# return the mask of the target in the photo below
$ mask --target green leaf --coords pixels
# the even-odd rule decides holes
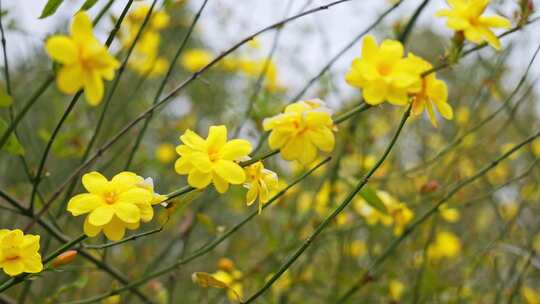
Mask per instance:
[[[97,0],[86,0],[83,5],[82,5],[80,9],[81,11],[88,10],[94,6],[97,2]]]
[[[8,94],[3,86],[0,86],[0,107],[8,107],[12,105],[13,101],[12,102],[12,97]]]
[[[371,188],[366,186],[364,186],[362,190],[359,193],[362,198],[372,207],[385,214],[388,214],[386,207],[382,201],[378,196],[375,191]]]
[[[48,0],[48,1],[43,10],[39,18],[41,19],[45,18],[54,14],[61,4],[62,4],[63,0]]]
[[[6,143],[2,149],[11,154],[16,155],[23,155],[24,153],[24,149],[18,140],[16,136],[12,133],[9,137]],[[4,121],[0,119],[0,134],[3,134],[7,129],[8,128],[8,124]]]

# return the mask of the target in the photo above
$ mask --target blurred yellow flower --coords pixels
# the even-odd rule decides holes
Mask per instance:
[[[148,222],[153,218],[154,212],[152,206],[156,198],[153,192],[142,177],[130,172],[121,172],[108,181],[104,176],[95,171],[82,176],[82,183],[88,193],[81,194],[77,195],[69,200],[67,210],[74,216],[78,216],[84,214],[89,213],[84,222],[84,231],[87,236],[93,237],[99,234],[102,230],[107,238],[114,241],[122,239],[125,233],[126,228],[133,230],[139,227],[140,221]]]
[[[249,189],[246,195],[246,201],[248,206],[252,205],[258,197],[259,199],[259,207],[258,205],[259,214],[262,210],[263,204],[269,200],[272,192],[278,189],[278,177],[276,173],[267,169],[265,169],[263,163],[259,161],[251,165],[244,168],[246,176],[246,181],[243,186]]]
[[[101,301],[102,304],[120,304],[121,302],[121,296],[119,295],[114,295],[106,298]]]
[[[448,92],[446,84],[442,81],[436,78],[435,73],[431,73],[421,79],[421,90],[413,95],[412,115],[420,115],[426,108],[430,120],[433,125],[437,127],[437,123],[434,112],[434,106],[438,110],[445,119],[451,120],[453,117],[453,112],[452,107],[447,103]],[[430,63],[411,53],[409,53],[408,58],[417,69],[419,76],[423,73],[432,69],[433,67]]]
[[[405,286],[401,281],[394,279],[390,280],[388,287],[390,296],[390,298],[394,301],[398,301],[401,299]]]
[[[523,286],[520,291],[522,296],[525,301],[526,304],[540,304],[540,295],[538,292],[531,288],[527,286]]]
[[[540,139],[535,139],[531,144],[532,150],[535,156],[540,157]]]
[[[512,23],[507,19],[498,15],[490,16],[482,16],[490,0],[447,0],[450,9],[439,10],[435,15],[447,18],[447,26],[452,29],[458,32],[463,32],[466,39],[476,44],[486,42],[496,49],[500,49],[500,41],[490,28],[498,28],[509,29]]]
[[[150,7],[148,4],[142,4],[128,14],[125,24],[128,33],[123,36],[122,43],[125,47],[129,47],[135,38],[142,25],[147,14],[149,13]],[[149,21],[144,30],[140,39],[140,43],[146,39],[150,35],[154,35],[168,26],[170,22],[170,17],[163,9],[158,11],[153,11]]]
[[[244,74],[248,77],[254,78],[258,77],[264,70],[265,74],[264,76],[265,78],[264,87],[270,92],[278,92],[283,91],[284,87],[279,83],[278,78],[277,66],[274,61],[270,60],[267,64],[267,59],[258,60],[246,59],[241,58],[236,61],[237,66],[238,70]]]
[[[406,226],[414,217],[414,212],[408,208],[406,204],[397,200],[397,199],[385,191],[377,190],[376,194],[386,208],[388,213],[386,214],[376,209],[370,205],[361,197],[356,198],[353,202],[353,207],[357,213],[364,217],[368,225],[375,225],[379,223],[385,226],[389,226],[393,225],[393,231],[395,235],[400,235]]]
[[[348,84],[354,87],[361,88],[364,99],[368,104],[375,105],[379,104],[386,100],[391,103],[397,105],[406,105],[408,102],[408,94],[419,92],[421,88],[421,83],[419,75],[416,71],[415,62],[403,57],[404,53],[403,45],[399,41],[393,40],[384,40],[379,47],[377,42],[373,36],[369,35],[364,38],[361,57],[353,60],[351,67],[345,78]]]
[[[175,151],[174,145],[173,145],[169,143],[163,143],[158,145],[155,151],[155,156],[158,161],[165,164],[169,163],[174,159],[176,154]]]
[[[450,232],[446,231],[438,232],[433,243],[429,245],[427,254],[430,259],[453,258],[459,254],[461,250],[461,243],[458,237],[454,234]]]
[[[22,273],[38,273],[42,271],[43,267],[40,254],[39,253],[40,244],[39,243],[40,239],[39,235],[24,234],[21,230],[17,229],[13,230],[4,229],[0,229],[0,266],[7,275],[12,276],[16,276]]]
[[[210,52],[203,49],[192,49],[187,51],[182,54],[180,62],[184,69],[190,72],[196,72],[211,62],[213,58],[213,56]]]
[[[243,298],[243,287],[240,280],[241,280],[243,276],[242,272],[236,269],[234,264],[230,259],[226,259],[228,263],[225,265],[228,267],[224,267],[223,259],[220,259],[219,264],[220,268],[221,269],[212,274],[212,277],[226,285],[227,295],[230,300],[235,302]]]
[[[296,160],[305,165],[309,164],[315,160],[317,156],[317,149],[326,152],[330,152],[334,149],[335,141],[333,130],[334,126],[330,111],[326,106],[323,101],[317,99],[313,100],[300,101],[287,106],[282,114],[277,115],[273,117],[264,119],[263,124],[264,131],[271,131],[269,138],[269,144],[272,149],[280,149],[281,155],[284,159],[289,161]]]
[[[199,189],[206,188],[212,181],[218,193],[224,193],[228,190],[229,184],[242,184],[247,179],[243,169],[237,162],[246,159],[253,148],[248,141],[241,139],[234,139],[227,142],[227,128],[222,125],[219,126],[211,126],[206,140],[202,138],[192,131],[188,129],[180,138],[183,144],[177,146],[176,151],[180,156],[175,165],[175,171],[181,175],[188,175],[188,183],[193,187]]]
[[[71,25],[70,32],[72,36],[54,35],[47,40],[45,46],[48,55],[54,60],[62,64],[62,66],[59,70],[56,77],[58,88],[64,93],[69,94],[73,94],[84,88],[85,96],[89,104],[95,106],[99,104],[102,99],[104,92],[104,88],[103,79],[112,80],[116,70],[119,66],[118,61],[108,52],[107,48],[100,43],[93,34],[92,29],[92,22],[87,14],[83,11],[76,14]]]

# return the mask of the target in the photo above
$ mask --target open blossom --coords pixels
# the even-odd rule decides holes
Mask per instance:
[[[54,35],[47,40],[45,47],[48,54],[52,59],[58,62],[62,65],[57,74],[57,85],[61,92],[68,94],[73,94],[82,89],[84,89],[85,96],[89,104],[94,106],[99,104],[102,99],[104,92],[104,88],[103,79],[112,80],[116,70],[119,66],[118,62],[108,51],[106,47],[99,42],[93,34],[92,29],[92,22],[89,17],[85,12],[79,12],[75,16],[71,25],[70,32],[71,36],[59,35]]]
[[[11,230],[5,229],[0,229],[0,266],[7,275],[14,276],[24,273],[38,273],[42,271],[43,267],[41,257],[39,253],[40,243],[39,245],[40,237],[41,236],[37,235],[24,234],[20,229]]]
[[[258,197],[259,199],[259,214],[262,210],[262,205],[269,200],[271,192],[278,188],[278,178],[276,173],[267,169],[265,169],[263,163],[259,161],[245,168],[246,177],[246,181],[243,186],[249,189],[246,195],[246,201],[248,206],[252,205]]]
[[[252,146],[248,141],[241,139],[234,139],[227,142],[227,128],[222,125],[218,126],[210,126],[207,139],[202,138],[191,130],[187,130],[180,138],[183,144],[179,145],[176,150],[180,157],[175,164],[175,171],[181,175],[188,175],[188,184],[195,188],[200,189],[207,187],[212,182],[218,192],[224,193],[228,190],[229,184],[240,184],[244,183],[246,176],[243,169],[237,162],[247,159],[248,155],[252,151]]]
[[[330,111],[322,101],[318,99],[312,100],[300,101],[287,106],[284,112],[276,116],[264,119],[263,124],[264,131],[270,131],[269,144],[272,149],[280,149],[281,156],[286,160],[296,160],[305,165],[313,162],[316,158],[318,149],[325,152],[330,152],[334,149],[335,141],[333,131],[334,125]]]
[[[368,104],[375,105],[382,103],[386,100],[391,103],[397,105],[406,105],[408,102],[408,95],[419,91],[421,83],[420,75],[415,72],[415,63],[404,57],[404,49],[402,44],[397,40],[384,40],[379,47],[374,37],[369,35],[363,39],[362,53],[361,57],[353,60],[350,71],[346,74],[346,81],[353,87],[361,88],[364,99]]]
[[[84,223],[84,231],[86,235],[93,237],[99,234],[102,230],[107,238],[111,240],[119,240],[123,238],[126,228],[132,230],[137,229],[141,221],[148,222],[153,218],[154,212],[151,204],[156,204],[162,201],[164,197],[158,195],[153,192],[153,181],[145,179],[131,172],[122,172],[113,177],[110,181],[98,172],[93,172],[83,175],[82,180],[83,187],[89,192],[74,196],[68,203],[67,209],[73,216],[77,216],[88,213]]]
[[[413,115],[419,115],[426,109],[431,122],[434,126],[438,126],[434,112],[435,107],[445,119],[451,120],[453,117],[453,108],[447,103],[448,91],[446,84],[442,81],[436,78],[436,73],[431,73],[421,78],[421,89],[412,95],[412,111]],[[432,69],[433,67],[430,63],[419,57],[409,52],[408,59],[415,64],[413,64],[416,69],[417,73],[421,74]]]
[[[486,42],[496,49],[500,49],[500,41],[490,28],[500,28],[507,29],[511,27],[511,22],[507,19],[498,15],[486,16],[482,15],[490,1],[488,0],[447,0],[450,9],[439,10],[436,14],[438,16],[447,17],[447,26],[455,31],[462,32],[466,39],[476,44]]]

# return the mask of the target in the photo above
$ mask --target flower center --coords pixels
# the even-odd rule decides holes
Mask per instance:
[[[104,197],[107,204],[113,204],[115,203],[117,198],[116,199],[116,194],[113,192],[109,192],[105,194]]]
[[[12,255],[7,257],[6,256],[5,261],[14,261],[19,259],[21,257],[18,255]]]
[[[220,159],[219,155],[219,151],[218,150],[210,149],[208,152],[209,158],[211,162],[215,162]]]
[[[392,70],[392,69],[391,65],[385,64],[383,63],[378,65],[378,71],[382,76],[386,76],[390,74]]]

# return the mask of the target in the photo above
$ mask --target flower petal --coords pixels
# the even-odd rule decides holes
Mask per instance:
[[[221,125],[217,126],[210,126],[208,136],[206,141],[208,149],[212,149],[219,150],[226,143],[227,139],[227,129],[224,125]]]
[[[105,205],[97,208],[92,211],[88,217],[88,219],[89,223],[95,226],[102,226],[110,222],[115,212],[114,208],[110,205]]]
[[[62,92],[66,94],[73,94],[80,90],[83,86],[83,81],[82,83],[83,76],[81,67],[78,65],[67,65],[60,68],[57,75],[57,83],[58,89]]]
[[[100,103],[104,93],[104,86],[103,81],[97,71],[90,71],[88,74],[84,74],[83,80],[84,82],[84,90],[85,96],[89,104],[93,106],[96,106]]]
[[[82,179],[82,183],[85,189],[89,192],[95,194],[102,194],[107,191],[108,191],[109,187],[109,183],[107,179],[102,175],[98,172],[94,171],[83,175]]]
[[[105,234],[108,239],[114,241],[118,241],[122,239],[124,237],[125,233],[125,227],[123,222],[117,218],[115,216],[108,224],[103,227],[104,234]]]
[[[46,51],[49,56],[54,60],[63,64],[70,64],[75,62],[78,58],[78,52],[77,47],[73,40],[66,36],[60,35],[54,35],[46,41],[45,46]]]
[[[115,214],[118,218],[124,222],[129,223],[135,223],[139,221],[140,221],[140,211],[138,207],[134,204],[126,203],[117,203],[113,205],[113,206],[115,210]]]
[[[88,38],[93,38],[92,27],[92,22],[90,18],[86,12],[83,11],[76,14],[73,19],[70,29],[71,34],[76,40],[84,43]]]
[[[125,203],[132,204],[143,203],[150,204],[153,199],[153,193],[147,189],[136,187],[120,193],[117,199],[118,203]]]
[[[213,183],[216,189],[219,193],[226,193],[229,187],[229,183],[218,175],[214,173],[213,176]]]
[[[89,223],[89,217],[87,217],[84,222],[84,224],[83,229],[85,234],[90,237],[94,237],[100,233],[102,229],[102,227],[100,226],[96,226]]]
[[[68,203],[67,210],[72,213],[73,216],[76,216],[90,212],[99,207],[105,204],[104,199],[100,196],[95,194],[89,193],[86,193],[77,195],[70,199]]]
[[[246,140],[240,139],[235,139],[226,143],[222,148],[220,152],[223,159],[228,160],[239,160],[248,155],[252,151],[252,147],[250,143]]]
[[[211,182],[212,178],[212,173],[208,172],[203,172],[198,170],[194,170],[189,173],[188,178],[188,184],[193,187],[199,189],[205,188]]]
[[[224,160],[219,160],[214,166],[214,171],[221,177],[226,181],[232,184],[242,184],[245,180],[246,176],[244,170],[237,164],[232,161]]]

